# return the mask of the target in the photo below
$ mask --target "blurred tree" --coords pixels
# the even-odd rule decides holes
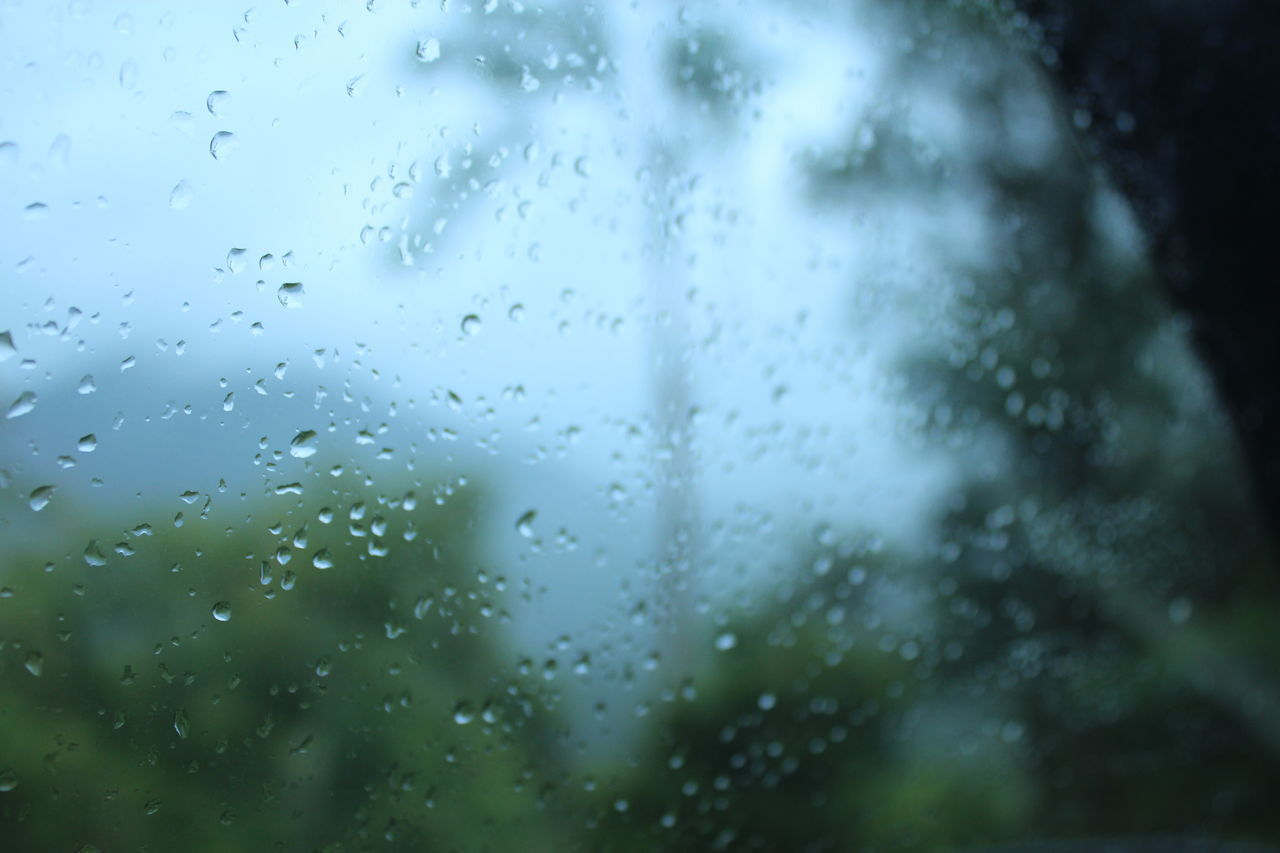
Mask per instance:
[[[479,849],[497,836],[519,833],[524,849],[561,849],[561,829],[543,813],[540,791],[559,771],[545,704],[503,642],[504,580],[476,570],[473,499],[459,495],[444,506],[419,507],[411,491],[397,496],[334,493],[331,504],[307,497],[236,507],[167,530],[132,524],[114,549],[100,538],[81,554],[49,562],[35,554],[7,554],[15,588],[5,601],[0,646],[0,757],[9,791],[0,802],[5,844],[16,850],[137,849]],[[107,527],[100,513],[81,513],[67,502],[59,510],[70,542],[85,541],[88,526]]]

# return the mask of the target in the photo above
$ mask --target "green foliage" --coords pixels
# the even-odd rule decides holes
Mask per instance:
[[[273,509],[253,507],[246,521],[220,529],[216,517],[132,538],[103,566],[56,560],[45,573],[34,555],[10,557],[20,579],[5,606],[4,637],[0,644],[0,754],[18,784],[0,800],[8,841],[16,849],[259,849],[271,838],[279,849],[478,849],[498,826],[521,833],[528,849],[554,849],[556,833],[538,804],[539,771],[549,771],[537,694],[526,689],[501,641],[498,581],[474,572],[474,507],[460,497],[446,506],[408,512],[412,497],[389,502],[372,497],[323,508],[303,499],[282,513],[284,524],[259,524]],[[228,621],[213,618],[214,603],[230,604]],[[40,667],[23,666],[38,653]],[[407,517],[427,519],[412,529]]]

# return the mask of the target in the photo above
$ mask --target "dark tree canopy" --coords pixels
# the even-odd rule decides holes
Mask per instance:
[[[1209,367],[1236,427],[1254,482],[1258,502],[1268,524],[1280,522],[1280,391],[1273,372],[1280,361],[1273,210],[1280,193],[1280,85],[1280,5],[1262,0],[1139,0],[1117,3],[1106,0],[1021,0],[1021,6],[1044,31],[1052,73],[1091,117],[1091,131],[1114,180],[1131,199],[1148,232],[1154,257],[1174,304],[1191,320],[1194,339]]]

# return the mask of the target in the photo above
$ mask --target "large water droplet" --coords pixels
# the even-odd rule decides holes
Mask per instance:
[[[11,405],[6,413],[6,418],[11,419],[19,417],[28,413],[34,409],[37,401],[36,395],[32,391],[27,391],[20,394]]]
[[[223,160],[238,147],[238,141],[233,133],[226,131],[219,131],[213,135],[209,147],[211,155],[217,160]]]
[[[532,525],[537,515],[537,511],[532,509],[524,513],[517,519],[516,526],[517,532],[522,536],[528,538],[532,538],[534,534]]]
[[[137,64],[131,59],[126,61],[120,66],[118,77],[119,83],[121,87],[127,90],[132,90],[136,88],[139,74]]]
[[[461,322],[461,329],[463,333],[472,336],[476,335],[481,331],[482,323],[478,315],[470,314],[464,317]]]
[[[300,432],[292,439],[290,447],[290,454],[297,458],[308,458],[314,455],[318,451],[317,442],[317,433],[312,430],[305,430]]]
[[[227,111],[231,105],[232,97],[226,90],[215,90],[210,93],[206,100],[206,105],[210,114],[216,117],[225,117]]]
[[[106,557],[102,552],[99,547],[96,540],[91,540],[84,551],[84,560],[88,565],[100,567],[107,565],[108,561]]]
[[[55,491],[55,487],[51,485],[45,485],[36,488],[30,493],[29,500],[29,504],[32,510],[38,512],[47,506],[51,500]]]
[[[173,722],[174,730],[180,738],[185,739],[188,737],[190,729],[190,722],[184,710],[178,709],[175,713]]]
[[[278,289],[277,294],[278,299],[281,305],[287,308],[301,308],[303,303],[302,299],[305,293],[302,283],[298,282],[283,283]]]
[[[77,388],[77,392],[82,395],[92,394],[96,389],[96,382],[92,375],[85,375],[80,381]]]
[[[332,568],[334,564],[330,554],[327,549],[323,548],[314,553],[312,559],[312,563],[315,568],[323,570]]]
[[[418,42],[416,53],[417,58],[420,62],[429,63],[436,61],[440,56],[440,45],[438,40],[434,38],[429,38]]]
[[[87,453],[92,452],[96,449],[97,441],[95,434],[88,434],[79,439],[77,444],[79,451]]]
[[[183,210],[187,208],[194,199],[194,191],[190,184],[186,180],[182,180],[172,188],[169,198],[169,205],[171,209],[178,210]]]
[[[469,703],[462,701],[457,704],[454,709],[453,716],[455,723],[462,725],[468,724],[474,720],[475,714]]]
[[[219,601],[213,605],[211,612],[214,619],[220,622],[228,622],[231,618],[232,612],[230,603],[226,601]]]

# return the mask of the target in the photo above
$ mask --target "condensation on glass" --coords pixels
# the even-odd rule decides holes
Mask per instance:
[[[1158,834],[1276,842],[1280,744],[1274,588],[1224,418],[1156,282],[1131,213],[1089,155],[1089,114],[1055,93],[1034,39],[1000,3],[608,3],[424,0],[215,4],[10,1],[0,11],[0,835],[9,850],[944,850],[1037,839]]]

